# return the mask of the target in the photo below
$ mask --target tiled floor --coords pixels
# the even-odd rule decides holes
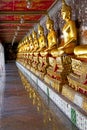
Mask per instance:
[[[78,130],[62,113],[59,109],[57,109],[55,105],[50,101],[48,102],[50,103],[46,103],[48,99],[47,97],[43,96],[43,94],[41,91],[41,90],[36,91],[35,88],[32,87],[21,73],[19,74],[17,69],[14,63],[7,63],[6,66],[6,76],[2,69],[2,74],[0,71],[0,130]],[[42,97],[38,94],[40,93],[43,97],[44,99],[43,101]],[[49,104],[49,106],[46,105]],[[53,112],[56,111],[56,113]],[[26,87],[26,91],[25,89]]]

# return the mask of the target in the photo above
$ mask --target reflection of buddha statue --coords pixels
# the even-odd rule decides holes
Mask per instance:
[[[48,15],[48,17],[46,22],[46,26],[49,31],[47,38],[48,42],[48,48],[45,50],[48,51],[52,49],[57,47],[57,35],[55,31],[53,25],[54,27],[54,24],[53,19],[52,21]]]
[[[56,52],[57,54],[55,55],[62,55],[64,53],[68,54],[72,54],[76,45],[77,35],[75,23],[72,19],[71,21],[71,10],[70,6],[67,5],[64,0],[62,0],[62,7],[61,12],[62,16],[66,23],[65,24],[62,31],[63,33],[64,39],[64,43],[61,43],[59,47],[58,48],[58,52]]]
[[[33,52],[35,52],[37,50],[39,46],[38,45],[37,33],[34,31],[32,33],[33,40],[34,48]]]
[[[44,51],[42,50],[46,49],[46,39],[44,34],[44,30],[42,26],[40,24],[38,25],[38,29],[39,39],[38,37],[39,45],[39,50],[37,51]]]

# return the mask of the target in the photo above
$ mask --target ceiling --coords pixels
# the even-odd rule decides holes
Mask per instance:
[[[18,42],[28,33],[30,29],[32,29],[35,24],[39,22],[42,17],[47,14],[47,13],[51,8],[55,3],[56,5],[57,0],[31,0],[31,4],[32,3],[30,8],[27,8],[27,4],[26,0],[0,0],[0,41],[3,43],[7,43]],[[23,17],[23,21],[21,22],[20,22],[22,19]]]

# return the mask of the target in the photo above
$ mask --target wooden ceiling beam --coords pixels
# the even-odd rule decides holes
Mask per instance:
[[[14,31],[12,34],[12,32],[6,33],[7,32],[3,33],[0,32],[0,38],[1,36],[6,37],[4,36],[14,35]],[[25,31],[24,33],[20,33],[16,36],[21,35],[23,35],[28,32]],[[4,34],[5,35],[3,35],[3,34]]]
[[[41,11],[0,11],[0,15],[34,15],[43,14],[47,14],[47,11],[43,11],[39,10]]]
[[[8,36],[3,37],[5,36],[0,36],[0,38],[2,38],[9,39],[11,35],[12,37],[13,35],[13,37],[10,38],[13,39],[14,36],[15,35],[12,34]],[[22,39],[25,35],[26,34],[22,35],[18,35],[18,37],[16,37],[16,39],[20,37]]]
[[[16,21],[15,19],[15,21],[5,20],[3,21],[2,22],[1,20],[0,25],[5,23],[8,24],[6,23],[13,24],[19,24],[17,23],[21,24],[20,21]],[[24,23],[38,23],[40,21],[38,20],[28,20],[30,21],[26,20],[25,19]]]
[[[7,26],[6,27],[0,28],[0,31],[6,31],[10,28],[10,30],[17,30],[17,27],[11,27],[13,28]],[[18,31],[24,30],[28,30],[32,28],[34,26],[20,26],[20,29]]]

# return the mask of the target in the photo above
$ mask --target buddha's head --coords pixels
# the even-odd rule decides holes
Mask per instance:
[[[44,33],[44,29],[43,28],[39,23],[38,28],[38,33],[39,35],[43,35]]]
[[[47,15],[46,28],[49,30],[53,29],[54,23],[52,19],[50,19],[49,15]]]
[[[33,29],[32,34],[33,39],[36,39],[37,38],[37,34]]]
[[[65,21],[70,20],[71,14],[71,7],[65,3],[65,0],[62,0],[62,4],[61,13],[62,17]]]
[[[26,37],[25,42],[26,40],[26,45],[28,42],[28,37]]]
[[[30,33],[29,37],[29,41],[32,41],[32,35]]]
[[[33,35],[29,34],[29,44],[30,42],[29,46],[30,50],[31,50],[33,46],[33,41],[32,36]]]

